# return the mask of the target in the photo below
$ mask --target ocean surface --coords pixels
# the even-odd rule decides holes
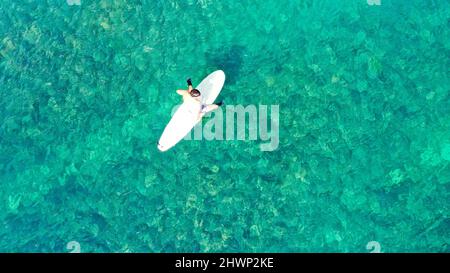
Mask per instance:
[[[450,252],[450,2],[438,0],[352,0],[263,0],[247,1],[215,0],[59,0],[1,0],[0,5],[0,252],[373,252]],[[188,76],[196,84],[217,68],[225,71],[227,79],[219,99],[224,99],[226,105],[277,105],[279,109],[279,145],[275,151],[260,151],[261,140],[183,141],[167,152],[159,152],[155,145],[170,117],[172,108],[181,101],[175,90],[185,87]]]

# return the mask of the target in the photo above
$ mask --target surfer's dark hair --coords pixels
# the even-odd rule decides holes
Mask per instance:
[[[196,97],[200,96],[201,93],[200,92],[198,89],[192,89],[190,93],[192,97]]]

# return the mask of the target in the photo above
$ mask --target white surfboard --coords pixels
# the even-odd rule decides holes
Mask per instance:
[[[185,103],[183,103],[177,110],[165,128],[158,142],[158,149],[161,151],[166,151],[175,145],[185,137],[199,121],[197,114],[193,114],[189,111],[192,106]],[[201,82],[196,88],[200,91],[203,104],[212,104],[220,93],[225,81],[225,73],[221,70],[217,70],[209,75],[204,79]]]

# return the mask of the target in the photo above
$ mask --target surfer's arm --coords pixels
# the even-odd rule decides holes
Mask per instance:
[[[185,94],[189,92],[186,90],[177,90],[176,92],[180,95],[184,95]]]
[[[191,78],[187,79],[188,91],[188,93],[189,91],[190,93],[193,88],[191,79],[189,79]]]

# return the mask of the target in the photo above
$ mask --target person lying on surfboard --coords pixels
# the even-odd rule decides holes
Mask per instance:
[[[188,90],[177,90],[176,92],[183,97],[183,102],[191,103],[193,105],[193,109],[198,109],[198,119],[201,119],[206,113],[214,110],[221,106],[223,103],[222,101],[212,104],[205,104],[203,103],[201,98],[201,94],[199,90],[193,88],[191,79],[189,78],[187,81],[188,86]]]

